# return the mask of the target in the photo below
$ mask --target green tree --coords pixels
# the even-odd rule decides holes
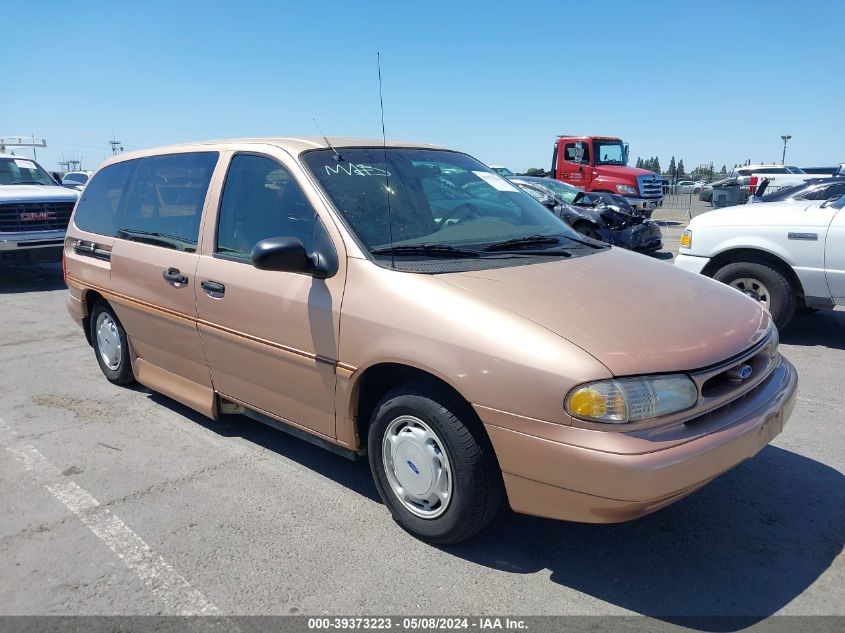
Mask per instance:
[[[658,174],[662,173],[661,172],[661,170],[660,163],[658,157],[655,156],[653,160],[654,160],[652,171]]]
[[[525,176],[545,176],[546,174],[545,170],[541,168],[528,168],[524,173]]]
[[[673,176],[676,169],[677,169],[674,154],[671,158],[669,166],[667,170],[667,175],[672,176]]]
[[[636,167],[639,168],[643,168],[643,163],[642,158],[638,156],[636,162]]]
[[[728,173],[727,172],[726,165],[723,164],[719,173],[724,174]]]
[[[679,159],[677,167],[678,173],[678,178],[682,178],[685,174],[683,159]]]

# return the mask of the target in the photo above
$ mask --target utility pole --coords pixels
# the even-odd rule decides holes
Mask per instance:
[[[5,153],[7,147],[28,147],[32,148],[34,160],[37,160],[35,147],[47,147],[46,140],[33,137],[0,137],[0,153]]]
[[[784,147],[783,145],[782,164],[783,166],[785,163],[785,155],[786,151],[787,143],[791,138],[791,135],[782,135],[781,138],[783,141]]]
[[[121,141],[116,140],[113,133],[113,139],[109,143],[111,147],[112,153],[114,155],[124,150]]]

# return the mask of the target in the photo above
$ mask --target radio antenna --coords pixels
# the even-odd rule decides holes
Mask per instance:
[[[319,125],[315,115],[312,119],[327,145],[332,151],[334,155],[336,162],[340,162],[343,161],[343,158],[333,146]]]
[[[383,142],[385,182],[387,205],[389,238],[392,246],[394,240],[392,226],[391,203],[390,199],[391,193],[389,185],[389,174],[388,165],[385,127],[384,118],[383,96],[382,85],[382,78],[380,62],[380,52],[377,51],[377,59],[379,90],[379,96],[381,116],[381,122]],[[391,256],[392,265],[395,269],[395,257]]]

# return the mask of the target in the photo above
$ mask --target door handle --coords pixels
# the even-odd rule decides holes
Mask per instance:
[[[188,284],[188,279],[187,275],[182,274],[179,269],[171,267],[164,271],[163,271],[162,275],[165,280],[171,283],[180,284]]]
[[[206,293],[215,298],[219,298],[223,296],[225,292],[225,288],[224,284],[217,282],[209,280],[204,280],[200,283],[202,288]]]

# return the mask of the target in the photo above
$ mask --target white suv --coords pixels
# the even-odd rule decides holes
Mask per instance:
[[[786,327],[797,307],[830,308],[845,302],[845,196],[823,201],[797,200],[730,207],[705,213],[693,218],[682,237],[676,265],[693,272],[704,274],[738,289],[765,306],[770,312],[779,328]]]

